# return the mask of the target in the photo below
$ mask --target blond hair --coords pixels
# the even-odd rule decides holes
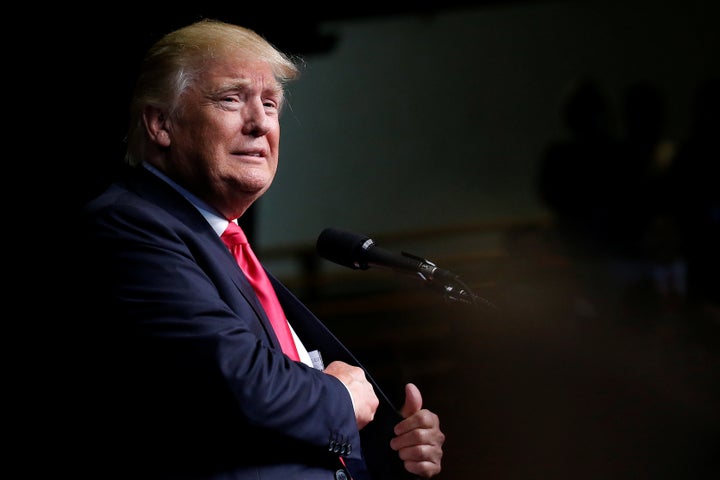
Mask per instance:
[[[282,52],[253,30],[213,19],[204,19],[166,34],[149,49],[140,67],[140,72],[130,104],[130,122],[127,138],[126,162],[131,165],[136,165],[142,162],[147,139],[143,123],[143,112],[145,107],[149,105],[165,108],[172,112],[178,108],[180,96],[197,79],[207,61],[220,59],[224,56],[239,54],[249,59],[263,61],[270,65],[277,81],[282,86],[298,77],[300,71],[296,60]]]

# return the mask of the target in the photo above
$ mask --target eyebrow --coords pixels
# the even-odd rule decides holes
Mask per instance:
[[[241,78],[239,79],[235,79],[229,82],[225,82],[213,88],[213,92],[217,93],[226,91],[230,90],[234,90],[238,89],[243,90],[252,85],[252,80],[245,78]]]
[[[218,86],[211,91],[212,94],[217,94],[232,90],[245,90],[253,84],[252,80],[247,78],[241,78],[239,79],[235,79],[229,82],[226,82]],[[268,92],[282,98],[284,90],[282,84],[276,81],[273,81],[262,90],[263,93]]]

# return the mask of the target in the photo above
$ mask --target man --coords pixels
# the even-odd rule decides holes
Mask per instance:
[[[278,311],[264,302],[266,291],[249,283],[254,276],[238,264],[224,241],[225,233],[270,186],[277,170],[284,83],[298,77],[297,65],[251,30],[217,21],[203,20],[165,35],[146,54],[131,103],[131,121],[126,159],[129,166],[120,179],[86,206],[83,217],[88,285],[86,327],[92,338],[91,354],[97,387],[87,403],[92,425],[87,430],[91,451],[104,467],[125,478],[182,479],[379,479],[415,475],[428,478],[440,473],[444,439],[437,415],[422,407],[422,398],[415,385],[407,384],[405,404],[397,412],[348,350],[278,281],[268,274],[272,287],[267,301],[280,300]],[[281,336],[272,325],[275,321],[290,331],[289,353],[281,350]],[[327,364],[312,359],[317,351]]]

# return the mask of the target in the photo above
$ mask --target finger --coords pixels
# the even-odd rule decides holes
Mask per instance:
[[[412,383],[408,383],[405,387],[405,401],[403,406],[400,412],[402,417],[406,418],[420,410],[422,407],[422,397],[420,392],[418,388]]]
[[[418,462],[406,461],[404,464],[406,470],[411,473],[423,478],[430,478],[440,473],[442,469],[440,463],[437,463],[429,461]]]

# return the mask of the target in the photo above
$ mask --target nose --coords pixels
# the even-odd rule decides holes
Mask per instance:
[[[243,133],[247,135],[258,136],[265,135],[271,128],[271,120],[265,111],[264,105],[260,99],[259,99],[246,103],[243,113]]]

